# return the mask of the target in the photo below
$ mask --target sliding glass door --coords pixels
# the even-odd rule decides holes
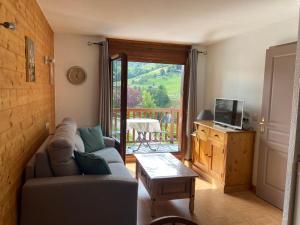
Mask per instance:
[[[113,107],[112,116],[112,137],[116,139],[120,143],[119,150],[120,148],[120,153],[125,163],[126,141],[126,125],[127,103],[127,58],[126,54],[118,54],[114,55],[110,58],[110,71],[112,79],[112,103]]]

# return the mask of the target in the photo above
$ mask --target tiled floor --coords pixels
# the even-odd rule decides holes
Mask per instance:
[[[151,150],[148,146],[142,145],[141,146],[138,151],[136,151],[139,145],[139,143],[132,144],[127,146],[126,150],[126,154],[139,153],[144,153],[161,152],[178,152],[178,144],[162,143],[160,144],[156,142],[151,142],[153,143],[150,143],[151,148],[155,150]]]
[[[196,183],[195,210],[194,216],[189,214],[188,205],[188,200],[178,200],[159,202],[156,209],[156,217],[171,215],[177,215],[192,219],[200,225],[281,225],[282,215],[282,211],[274,207],[257,197],[253,192],[247,191],[239,192],[231,194],[225,194],[216,189],[214,186],[202,180],[197,178]],[[138,210],[138,225],[147,225],[152,219],[150,215],[150,199],[148,193],[140,181],[139,185]],[[131,173],[135,175],[135,163],[129,163],[127,166]]]

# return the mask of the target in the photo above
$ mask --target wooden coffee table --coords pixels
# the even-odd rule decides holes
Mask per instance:
[[[136,160],[136,177],[140,179],[143,183],[151,198],[152,203],[151,210],[151,216],[154,217],[155,215],[155,204],[157,201],[189,198],[189,209],[192,214],[194,210],[195,181],[195,178],[199,176],[193,171],[187,167],[180,161],[170,153],[148,153],[146,154],[135,154]]]

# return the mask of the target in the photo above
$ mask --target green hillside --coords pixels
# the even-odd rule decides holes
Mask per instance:
[[[178,107],[178,104],[180,96],[180,92],[183,66],[179,65],[162,64],[152,63],[145,63],[129,62],[128,67],[128,86],[135,89],[140,89],[141,92],[154,89],[163,86],[166,91],[168,96],[170,100],[169,107]]]

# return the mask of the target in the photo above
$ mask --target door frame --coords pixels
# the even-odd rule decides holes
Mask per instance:
[[[119,53],[111,56],[110,55],[109,62],[109,71],[111,75],[111,80],[112,78],[113,80],[112,73],[112,61],[120,59],[121,61],[121,99],[120,118],[120,135],[119,152],[125,164],[126,148],[126,128],[127,108],[127,83],[128,63],[128,59],[126,54],[124,53]],[[113,96],[113,93],[111,93],[111,96]]]
[[[179,132],[180,140],[178,140],[178,144],[180,148],[180,151],[176,152],[171,152],[172,155],[181,160],[183,160],[186,153],[188,139],[186,135],[187,114],[188,97],[189,91],[189,83],[190,75],[189,70],[190,72],[189,65],[189,57],[187,57],[186,63],[181,65],[184,65],[184,71],[182,83],[182,93],[183,93],[181,97],[181,106],[179,115],[180,119],[179,123],[181,123],[180,130],[177,132]],[[133,154],[127,155],[126,154],[126,149],[125,147],[125,152],[126,162],[135,162],[136,160]]]
[[[300,76],[300,47],[299,43],[300,37],[298,34],[298,40],[296,52],[296,56],[294,82],[293,92],[291,120],[290,133],[288,153],[287,169],[286,176],[285,190],[283,212],[283,218],[282,225],[293,225],[294,215],[295,193],[296,185],[297,167],[297,163],[300,159],[299,160],[300,148],[300,129],[298,129],[300,126],[299,110],[300,104],[299,105],[300,97],[300,82],[299,84]]]
[[[128,61],[143,62],[154,63],[177,64],[184,65],[184,75],[182,83],[181,109],[180,112],[181,122],[180,120],[181,125],[180,134],[179,132],[180,140],[179,144],[180,146],[180,151],[172,154],[179,158],[183,158],[186,152],[187,142],[188,141],[186,133],[187,114],[187,110],[189,87],[189,54],[192,47],[191,45],[154,42],[152,42],[120,39],[108,38],[108,47],[109,55],[113,55],[117,53],[122,52],[126,54],[128,58]],[[135,161],[135,157],[132,155],[126,155],[126,161]]]
[[[189,139],[188,138],[186,134],[187,124],[187,118],[188,104],[189,90],[190,72],[189,53],[187,56],[185,67],[183,82],[182,98],[181,111],[181,118],[182,122],[181,131],[180,150],[182,160],[186,154],[188,145],[187,143]]]

